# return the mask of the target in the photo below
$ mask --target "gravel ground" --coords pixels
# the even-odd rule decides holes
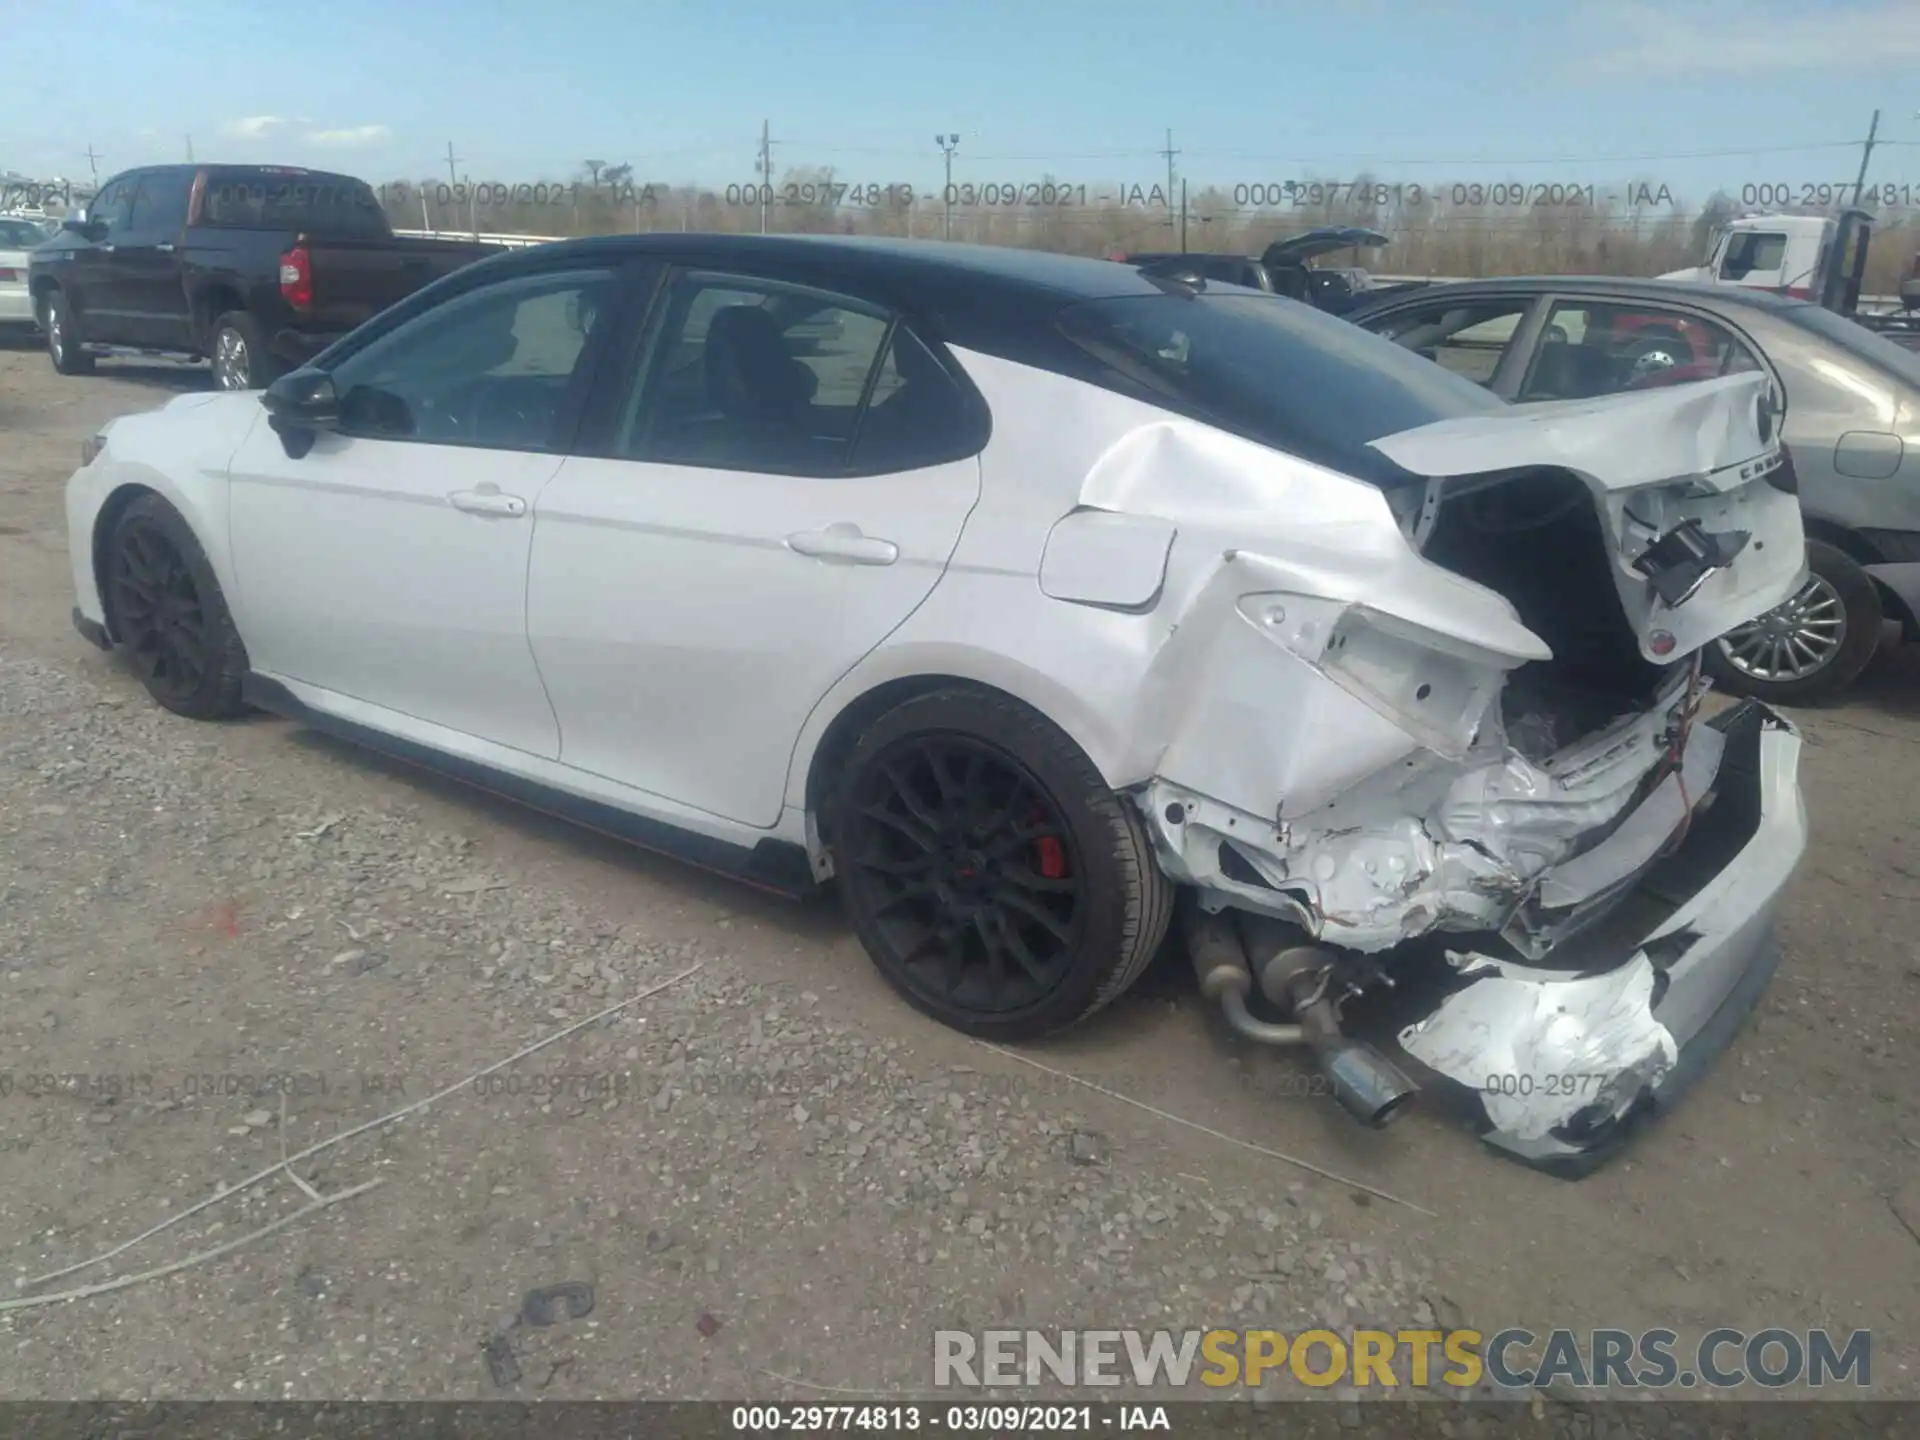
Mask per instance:
[[[224,1257],[74,1304],[0,1314],[8,1397],[822,1398],[822,1386],[880,1395],[927,1390],[934,1329],[998,1326],[1426,1325],[1872,1327],[1876,1392],[1920,1394],[1920,1117],[1909,1037],[1920,1010],[1920,863],[1912,847],[1920,665],[1892,656],[1845,706],[1805,716],[1816,843],[1784,927],[1786,961],[1758,1016],[1689,1105],[1607,1172],[1573,1186],[1497,1161],[1440,1114],[1420,1114],[1382,1135],[1358,1132],[1315,1094],[1294,1058],[1240,1047],[1204,1014],[1175,956],[1107,1017],[1026,1056],[1356,1180],[1342,1184],[1152,1115],[930,1025],[884,991],[830,904],[788,905],[582,834],[264,718],[208,728],[161,713],[118,666],[72,636],[59,491],[87,426],[202,381],[162,366],[61,381],[36,353],[0,350],[0,1050],[0,1277],[36,1277],[92,1256],[343,1130],[419,1100],[614,1004],[636,1002],[465,1090],[293,1166],[321,1194],[379,1185]],[[282,1174],[59,1283],[85,1285],[216,1248],[313,1202]],[[540,1314],[526,1293],[572,1281],[591,1287],[591,1309]]]

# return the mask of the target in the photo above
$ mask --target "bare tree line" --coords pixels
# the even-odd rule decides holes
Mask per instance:
[[[1566,203],[1458,204],[1458,188],[1397,185],[1363,176],[1347,183],[1303,184],[1293,199],[1315,203],[1236,204],[1250,187],[1208,187],[1182,196],[1148,184],[1130,190],[1124,203],[1102,202],[1081,186],[1046,179],[1017,187],[982,186],[951,206],[951,234],[957,240],[1085,254],[1185,249],[1256,254],[1274,239],[1319,225],[1359,225],[1389,236],[1386,247],[1331,258],[1388,274],[1477,276],[1538,273],[1652,275],[1701,262],[1713,228],[1740,211],[1724,190],[1689,209],[1655,181],[1637,178],[1617,190],[1643,203],[1607,200],[1611,185],[1569,195]],[[561,181],[467,187],[432,181],[394,181],[378,188],[396,227],[562,236],[669,230],[751,232],[764,226],[771,232],[942,237],[950,212],[942,197],[856,184],[830,167],[794,167],[763,195],[752,184],[721,187],[676,185],[637,178],[633,166],[588,161],[577,175]],[[1869,294],[1896,292],[1920,244],[1920,216],[1904,209],[1880,212],[1863,288]]]

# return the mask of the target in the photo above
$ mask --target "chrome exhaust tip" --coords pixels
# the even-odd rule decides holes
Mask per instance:
[[[1368,1128],[1381,1129],[1392,1123],[1410,1106],[1417,1092],[1413,1083],[1390,1061],[1367,1042],[1345,1039],[1315,1046],[1317,1057],[1339,1103],[1353,1117]]]

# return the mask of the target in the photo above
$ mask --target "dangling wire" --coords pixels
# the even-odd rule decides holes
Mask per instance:
[[[1661,853],[1661,859],[1674,854],[1682,847],[1689,832],[1693,808],[1684,776],[1684,760],[1686,747],[1700,702],[1699,688],[1704,650],[1695,652],[1689,673],[1687,690],[1675,739],[1668,756],[1678,786],[1683,808],[1683,814],[1675,833]]]

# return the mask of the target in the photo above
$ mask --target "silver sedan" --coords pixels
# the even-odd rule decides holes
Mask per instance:
[[[1785,406],[1780,428],[1796,473],[1809,545],[1807,582],[1788,604],[1716,641],[1707,661],[1723,689],[1786,704],[1825,698],[1847,687],[1874,656],[1891,622],[1908,642],[1920,640],[1920,356],[1842,316],[1813,304],[1735,288],[1628,278],[1525,277],[1446,284],[1400,293],[1352,311],[1348,318],[1474,380],[1514,403],[1580,399],[1758,369],[1769,373]]]

